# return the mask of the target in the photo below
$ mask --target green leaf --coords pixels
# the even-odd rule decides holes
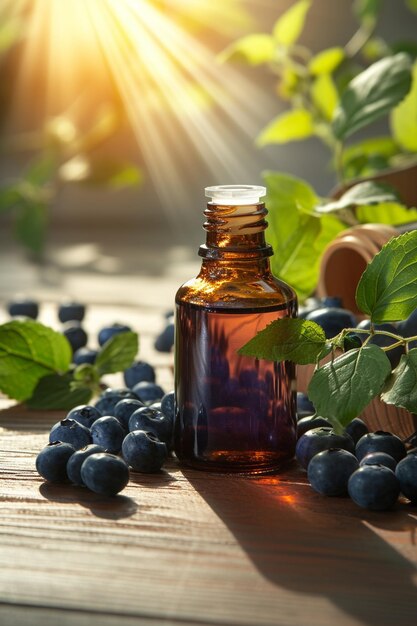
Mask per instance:
[[[320,258],[325,248],[345,226],[333,215],[323,216],[319,219],[312,214],[315,206],[318,202],[318,198],[313,189],[306,182],[291,176],[277,172],[265,172],[264,177],[268,192],[267,203],[269,211],[268,219],[269,227],[266,231],[266,237],[276,253],[271,260],[272,269],[275,275],[292,285],[297,292],[301,300],[311,294],[317,284],[320,268]]]
[[[10,185],[1,189],[0,190],[0,213],[8,211],[14,209],[14,207],[18,205],[21,200],[21,195],[17,185]]]
[[[374,344],[358,349],[353,349],[321,367],[314,373],[308,388],[308,394],[318,414],[329,419],[336,419],[344,426],[360,414],[370,401],[378,395],[391,371],[391,366],[389,360],[383,350]]]
[[[320,231],[320,222],[316,217],[310,216],[301,216],[297,228],[281,247],[275,247],[276,253],[271,260],[271,264],[273,273],[295,288],[301,300],[309,295],[314,288],[318,275],[317,265],[318,261],[318,255],[315,248],[315,243]]]
[[[243,61],[252,66],[256,66],[264,63],[268,63],[274,60],[276,47],[276,43],[274,39],[271,35],[262,33],[254,33],[239,39],[227,47],[218,57],[219,62],[232,61]]]
[[[106,342],[97,356],[95,363],[95,367],[100,375],[122,371],[129,367],[132,363],[138,352],[138,337],[137,333],[131,332],[124,332],[115,335]]]
[[[390,119],[390,123],[393,136],[400,146],[406,150],[413,152],[417,152],[417,62],[413,64],[412,75],[412,86],[410,91],[403,101],[391,112]]]
[[[87,404],[92,396],[92,390],[88,387],[78,387],[74,389],[72,385],[74,379],[72,373],[68,372],[62,375],[56,374],[47,375],[41,378],[36,386],[32,395],[26,402],[27,406],[34,409],[44,409],[69,410],[80,404]]]
[[[281,16],[276,22],[273,28],[273,34],[277,43],[284,46],[289,46],[295,43],[298,39],[304,27],[306,15],[311,5],[311,0],[301,0],[297,2],[281,15]]]
[[[2,23],[0,27],[0,54],[2,55],[6,52],[21,39],[23,34],[25,30],[23,21],[18,15],[11,17]],[[4,14],[2,18],[4,21]]]
[[[358,308],[364,313],[369,315],[374,323],[381,323],[387,321],[397,321],[406,319],[417,306],[417,291],[416,287],[417,265],[417,231],[411,231],[397,237],[392,238],[371,261],[362,275],[356,290],[356,300]]]
[[[301,319],[282,318],[272,322],[264,329],[238,350],[240,355],[275,361],[282,361],[289,360],[298,364],[316,363],[317,358],[326,350],[326,338],[323,330],[317,323]]]
[[[406,5],[412,12],[417,13],[417,0],[405,0],[405,3]]]
[[[46,153],[32,161],[32,162],[25,172],[24,176],[24,180],[35,187],[41,186],[50,181],[54,176],[56,171],[57,165],[55,158],[50,153]]]
[[[350,163],[359,157],[363,157],[366,162],[374,157],[379,156],[385,157],[387,159],[397,154],[399,150],[397,145],[391,137],[385,136],[366,139],[346,147],[343,152],[343,166],[346,170]]]
[[[399,364],[393,371],[385,386],[381,397],[384,402],[403,408],[413,413],[417,413],[417,348],[409,350],[408,354],[402,355]]]
[[[15,320],[0,326],[0,390],[10,397],[20,401],[25,400],[31,396],[39,380],[46,375],[53,373],[62,373],[68,370],[72,356],[71,348],[66,338],[61,334],[35,321],[29,320],[21,321]]]
[[[333,121],[333,130],[336,137],[342,141],[361,128],[369,124],[387,113],[406,96],[411,86],[411,66],[409,57],[403,53],[379,60],[354,78],[348,85],[342,96],[340,104],[336,110]]]
[[[331,74],[340,64],[345,57],[345,52],[343,48],[339,47],[333,47],[322,51],[315,55],[310,61],[308,65],[308,69],[312,75]]]
[[[360,223],[377,223],[391,225],[399,225],[408,223],[413,221],[417,221],[417,209],[407,207],[397,203],[381,203],[381,204],[370,206],[361,206],[356,209],[356,216]]]
[[[277,217],[281,223],[281,227],[285,230],[286,234],[290,234],[295,226],[298,215],[298,209],[311,214],[318,201],[318,197],[313,188],[307,183],[301,179],[283,172],[265,171],[263,174],[263,178],[267,187],[267,204],[269,211],[269,215],[268,222]]]
[[[366,181],[355,185],[346,191],[338,200],[319,205],[316,210],[321,213],[327,213],[337,211],[351,207],[363,205],[369,205],[381,203],[396,202],[398,197],[394,190],[386,185],[380,183],[376,183],[372,181]]]
[[[20,204],[18,213],[16,217],[15,226],[16,235],[23,244],[36,255],[40,256],[43,251],[46,237],[47,219],[47,208],[45,204],[41,202],[31,201],[25,200]]]
[[[283,113],[271,121],[261,132],[257,139],[257,145],[262,146],[273,143],[278,144],[283,144],[288,142],[301,140],[310,137],[314,132],[313,118],[310,112],[304,109],[295,109],[288,112]]]
[[[330,75],[326,74],[322,74],[314,81],[311,87],[311,93],[312,99],[315,105],[322,114],[326,120],[330,121],[332,118],[339,101],[339,95],[335,84]]]
[[[355,14],[360,21],[368,25],[370,25],[374,23],[382,7],[382,0],[355,0],[353,8]]]

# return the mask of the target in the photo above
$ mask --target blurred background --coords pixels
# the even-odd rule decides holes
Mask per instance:
[[[197,248],[203,237],[204,186],[233,183],[262,183],[262,170],[270,169],[288,172],[309,181],[319,193],[325,194],[336,184],[326,149],[316,138],[280,145],[257,147],[255,139],[271,119],[288,107],[277,95],[277,78],[267,65],[229,62],[223,52],[237,39],[254,32],[269,32],[279,15],[295,3],[287,0],[0,0],[0,296],[3,301],[20,292],[47,299],[53,291],[72,298],[88,292],[89,300],[143,302],[145,292],[150,306],[157,303],[171,304],[173,277],[180,282],[192,276],[198,268]],[[350,0],[314,0],[299,42],[314,51],[346,44],[358,28]],[[378,20],[378,34],[387,42],[414,37],[416,20],[403,2],[385,0]]]

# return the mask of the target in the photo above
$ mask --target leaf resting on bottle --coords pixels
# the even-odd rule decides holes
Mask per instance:
[[[310,382],[308,389],[308,394],[315,407],[318,414],[329,419],[336,419],[343,425],[348,424],[353,418],[357,417],[368,404],[374,398],[380,393],[386,380],[391,372],[391,366],[389,360],[383,350],[374,344],[357,349],[353,349],[316,370]]]
[[[412,413],[417,413],[417,348],[413,348],[408,354],[402,356],[399,364],[392,373],[385,386],[381,396],[382,400],[388,404],[392,404],[406,409]]]
[[[356,301],[359,309],[370,316],[373,323],[404,320],[412,313],[417,306],[416,278],[417,274],[417,231],[411,231],[390,240],[373,259],[364,272],[358,284],[356,295]]]
[[[32,320],[15,320],[0,326],[0,390],[10,397],[20,401],[25,400],[31,396],[39,380],[45,376],[56,373],[62,373],[68,370],[72,355],[71,348],[68,341],[63,335],[40,323]]]
[[[284,318],[272,322],[265,329],[261,331],[238,351],[242,356],[247,356],[274,361],[281,361],[290,360],[298,364],[315,363],[318,357],[322,357],[330,351],[323,329],[315,322],[299,319]]]

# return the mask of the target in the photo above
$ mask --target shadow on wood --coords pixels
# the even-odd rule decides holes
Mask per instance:
[[[385,525],[390,532],[400,529],[409,534],[411,543],[417,527],[417,520],[407,514],[407,506],[399,503],[395,512],[375,513],[362,510],[347,498],[326,498],[316,494],[306,483],[304,491],[299,481],[305,481],[305,474],[300,474],[298,480],[292,484],[285,475],[254,478],[224,476],[222,482],[184,469],[184,474],[232,533],[260,573],[278,587],[300,593],[300,604],[306,611],[312,595],[324,596],[345,613],[363,624],[383,626],[408,626],[415,621],[417,613],[417,590],[413,581],[416,571],[412,564],[369,527],[375,523]]]

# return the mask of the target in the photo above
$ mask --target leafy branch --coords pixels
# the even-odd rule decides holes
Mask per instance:
[[[16,320],[0,325],[0,390],[11,398],[25,402],[30,408],[45,409],[67,409],[79,404],[86,403],[101,390],[101,375],[122,371],[131,365],[138,351],[138,337],[136,333],[128,332],[115,335],[105,343],[98,355],[94,365],[84,364],[75,367],[71,364],[72,354],[70,345],[66,337],[50,328],[32,320]]]
[[[318,414],[329,419],[337,426],[344,426],[361,413],[374,398],[380,395],[383,402],[417,413],[417,349],[409,346],[417,340],[417,335],[407,337],[388,331],[375,329],[375,325],[384,322],[398,322],[406,320],[417,307],[417,291],[415,283],[417,264],[417,230],[391,239],[368,265],[359,282],[356,294],[356,302],[359,309],[370,316],[370,329],[345,328],[333,338],[326,338],[323,329],[313,321],[286,318],[274,321],[238,350],[241,355],[276,361],[289,360],[299,365],[316,364],[307,392]],[[404,350],[398,365],[393,371],[386,353],[402,345]],[[361,346],[350,349],[346,338],[358,333],[366,336]],[[376,335],[388,337],[391,341],[388,346],[382,347],[369,342]],[[331,359],[323,364],[324,357],[329,355]]]
[[[264,180],[268,190],[269,228],[266,233],[269,242],[279,253],[272,258],[273,273],[293,286],[301,301],[313,292],[318,283],[321,257],[326,247],[343,230],[354,225],[365,223],[403,224],[417,219],[417,211],[404,205],[396,191],[371,182],[358,181],[358,177],[366,177],[399,163],[417,159],[417,46],[413,54],[411,46],[390,46],[374,35],[383,0],[357,0],[352,4],[359,25],[357,31],[346,45],[337,46],[314,53],[299,42],[312,4],[311,0],[299,0],[277,19],[270,33],[256,33],[235,41],[221,54],[220,61],[242,61],[254,67],[265,65],[278,77],[277,94],[290,105],[289,110],[279,114],[261,131],[256,143],[261,147],[267,144],[283,144],[316,136],[330,151],[332,164],[342,185],[339,189],[337,198],[321,198],[308,183],[280,172],[264,172]],[[364,139],[356,143],[350,143],[356,133],[375,121],[388,115],[392,134]],[[415,12],[415,6],[409,2],[409,8]]]

